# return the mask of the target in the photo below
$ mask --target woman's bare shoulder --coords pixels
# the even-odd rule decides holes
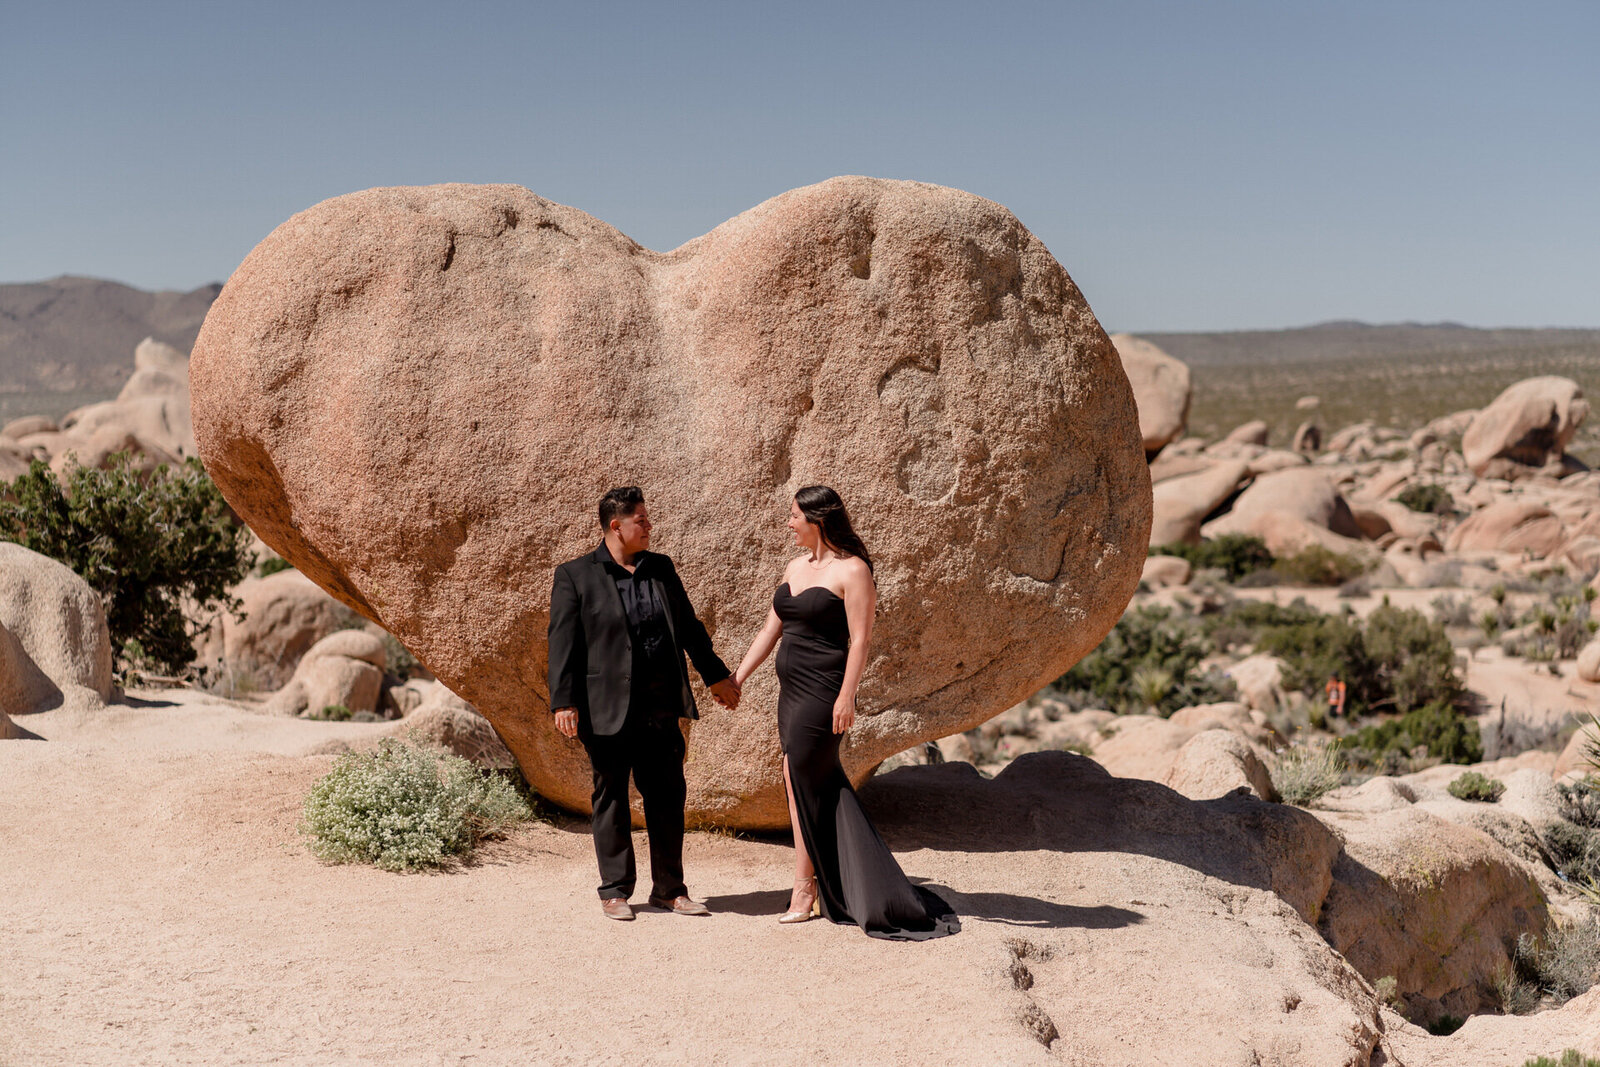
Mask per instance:
[[[872,589],[875,584],[871,569],[867,566],[866,562],[858,557],[851,556],[839,559],[835,565],[839,574],[847,586],[861,585]]]

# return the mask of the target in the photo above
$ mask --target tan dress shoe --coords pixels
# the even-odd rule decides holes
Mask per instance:
[[[601,901],[603,914],[608,918],[623,921],[631,921],[636,918],[633,910],[626,900],[619,898],[606,898]]]
[[[710,914],[709,909],[702,903],[693,900],[684,894],[673,898],[665,898],[652,896],[647,900],[650,905],[682,915],[705,916]]]

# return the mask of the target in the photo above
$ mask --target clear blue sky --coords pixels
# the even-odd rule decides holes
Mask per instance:
[[[1036,4],[632,3],[89,3],[13,1],[0,14],[0,282],[78,273],[179,290],[226,277],[254,244],[289,215],[327,197],[376,185],[511,181],[600,217],[651,248],[669,249],[774,194],[839,173],[911,178],[960,187],[1007,205],[1053,250],[1110,330],[1269,328],[1337,318],[1600,327],[1600,3],[1063,1]]]

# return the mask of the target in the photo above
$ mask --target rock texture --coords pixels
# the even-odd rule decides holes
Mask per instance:
[[[641,484],[653,506],[657,547],[673,556],[725,659],[736,660],[760,625],[790,549],[782,519],[795,488],[820,481],[840,489],[876,559],[880,601],[858,723],[843,756],[855,779],[896,751],[976,725],[1061,674],[1112,627],[1139,580],[1150,525],[1150,489],[1135,405],[1117,354],[1060,264],[1007,210],[965,192],[914,183],[843,177],[776,197],[667,255],[647,251],[602,222],[511,185],[379,189],[330,200],[288,220],[251,253],[224,289],[197,340],[190,377],[201,456],[226,497],[266,542],[330,593],[400,637],[445,683],[489,717],[541,794],[578,811],[588,807],[589,771],[580,746],[557,736],[546,713],[546,624],[552,566],[593,547],[595,500],[613,484]],[[690,820],[745,828],[785,826],[770,667],[750,682],[740,711],[726,714],[703,697],[689,752]]]
[[[60,707],[99,708],[110,697],[112,650],[100,596],[79,576],[63,564],[11,542],[0,542],[0,711],[14,715],[45,711]]]
[[[1519,553],[1527,551],[1540,560],[1556,551],[1565,540],[1564,528],[1560,519],[1547,507],[1534,501],[1507,499],[1495,502],[1475,512],[1451,531],[1445,547],[1452,552],[1490,551]]]
[[[265,577],[246,579],[233,592],[241,601],[242,619],[224,613],[201,658],[221,659],[235,669],[251,672],[265,688],[278,688],[287,682],[300,660],[317,642],[352,622],[351,610],[334,599],[304,575],[291,568]]]
[[[899,847],[1042,855],[1049,860],[1040,875],[1050,880],[1002,965],[1017,990],[1018,1014],[1043,1043],[1052,1029],[1051,1062],[1091,1064],[1254,1064],[1278,1066],[1368,1064],[1383,1035],[1375,996],[1351,968],[1311,928],[1331,883],[1338,839],[1306,812],[1241,795],[1195,802],[1158,783],[1112,778],[1088,759],[1061,752],[1022,756],[989,782],[964,764],[906,768],[872,779],[862,797]],[[965,896],[963,916],[1003,914],[1004,899],[986,900]],[[1117,887],[1086,898],[1080,886],[1099,886],[1103,874]],[[1191,991],[1173,1001],[1151,993],[1169,987]]]
[[[1334,883],[1319,925],[1331,945],[1372,982],[1392,974],[1415,1019],[1427,1021],[1448,1013],[1459,1017],[1495,1007],[1494,977],[1511,964],[1510,954],[1520,933],[1544,929],[1547,918],[1545,900],[1536,883],[1504,848],[1481,832],[1451,823],[1410,806],[1372,814],[1327,814],[1325,818],[1344,838],[1344,851],[1334,869]]]
[[[289,683],[270,698],[266,706],[271,713],[287,715],[317,714],[329,706],[342,706],[353,712],[377,712],[387,653],[380,638],[361,630],[340,630],[320,640],[302,658]]]
[[[1248,476],[1249,466],[1244,461],[1224,460],[1204,470],[1171,478],[1157,483],[1153,492],[1154,517],[1150,529],[1150,545],[1155,546],[1179,543],[1198,544],[1201,538],[1201,525],[1210,514],[1230,497]]]
[[[1153,459],[1169,442],[1182,435],[1186,425],[1192,394],[1190,371],[1186,364],[1168,354],[1152,343],[1128,334],[1116,334],[1111,337],[1133,391],[1138,411],[1140,429],[1147,458]]]
[[[1192,800],[1202,800],[1225,796],[1241,788],[1264,800],[1277,800],[1277,794],[1266,766],[1242,737],[1225,729],[1205,729],[1191,738],[1179,749],[1165,778],[1165,784]]]
[[[1569,379],[1553,375],[1522,380],[1505,389],[1495,401],[1474,416],[1461,439],[1462,453],[1469,468],[1478,476],[1505,472],[1490,470],[1496,458],[1527,467],[1539,467],[1561,459],[1569,442],[1588,414],[1589,406],[1578,384]]]
[[[396,733],[418,742],[442,748],[484,767],[498,769],[509,769],[516,765],[515,760],[488,720],[468,703],[441,684],[436,684],[420,706],[409,714],[396,729]]]

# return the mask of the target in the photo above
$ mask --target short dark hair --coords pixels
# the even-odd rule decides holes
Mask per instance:
[[[600,524],[603,530],[608,530],[612,519],[630,515],[645,502],[642,490],[635,485],[610,489],[601,499],[598,508]]]

